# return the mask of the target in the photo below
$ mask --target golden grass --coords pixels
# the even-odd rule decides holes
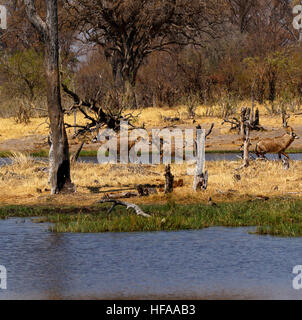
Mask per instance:
[[[146,128],[162,127],[170,124],[163,117],[179,117],[181,121],[173,124],[177,125],[196,126],[188,116],[186,106],[180,105],[180,106],[171,108],[165,107],[151,107],[136,111],[125,110],[126,113],[131,112],[135,115],[139,115],[136,125],[140,126],[145,123]],[[22,124],[17,124],[13,118],[3,119],[0,119],[0,142],[10,139],[17,139],[25,136],[34,135],[48,135],[48,124],[45,122],[46,118],[32,118],[28,125]],[[221,126],[222,119],[218,117],[209,117],[205,116],[208,106],[199,106],[196,110],[196,122],[206,125],[210,125],[213,121],[216,128],[220,129],[221,133],[224,134],[228,132],[229,125]],[[280,115],[274,116],[269,116],[264,106],[256,105],[260,110],[260,121],[262,126],[270,128],[281,128],[282,124]],[[294,127],[300,125],[301,117],[299,116],[290,116],[289,124]],[[82,114],[78,113],[77,118],[77,124],[85,124],[86,122]],[[73,115],[65,116],[65,121],[70,124],[73,124],[74,120]],[[251,105],[251,102],[243,102],[238,107],[237,113],[239,114],[240,110],[243,105]],[[217,105],[212,107],[214,110],[214,114],[218,114],[221,107]],[[72,135],[74,129],[67,129],[69,135]]]
[[[46,124],[41,125],[45,119],[37,118],[32,118],[30,123],[28,125],[22,124],[17,124],[13,118],[1,118],[0,121],[0,142],[5,140],[12,139],[18,139],[18,138],[30,135],[36,134],[43,135],[47,133],[48,129]]]
[[[48,173],[42,170],[47,164],[43,162],[38,162],[21,155],[15,155],[12,165],[0,166],[0,204],[28,204],[71,205],[86,206],[103,197],[106,193],[110,194],[119,189],[118,193],[129,191],[135,185],[144,183],[155,184],[164,184],[164,165],[155,166],[123,165],[106,165],[79,163],[72,165],[72,180],[76,184],[78,193],[71,195],[65,195],[51,196],[47,183]],[[158,188],[158,194],[147,197],[130,199],[137,203],[163,203],[169,200],[178,203],[191,203],[206,202],[210,196],[215,201],[230,201],[251,199],[260,196],[276,197],[281,196],[288,196],[300,198],[302,194],[302,162],[291,162],[289,170],[282,170],[282,163],[276,161],[268,162],[260,161],[252,162],[250,167],[237,172],[235,169],[239,167],[241,163],[237,161],[231,162],[221,161],[217,162],[207,162],[207,168],[209,172],[209,187],[205,192],[192,193],[193,176],[187,175],[188,164],[179,165],[173,164],[171,169],[176,181],[183,178],[184,186],[175,189],[173,194],[167,196]],[[92,193],[90,187],[99,188],[100,194]],[[234,174],[240,174],[241,180],[234,179]]]

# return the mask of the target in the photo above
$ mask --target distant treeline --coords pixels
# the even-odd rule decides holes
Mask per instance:
[[[231,113],[240,101],[253,99],[261,104],[265,104],[272,114],[284,110],[296,111],[301,103],[302,95],[302,55],[299,31],[293,28],[293,7],[299,2],[284,0],[119,0],[112,1],[82,0],[80,1],[59,1],[61,64],[62,81],[83,99],[90,100],[114,109],[129,107],[172,106],[184,104],[193,110],[197,104],[220,105],[225,112]],[[46,89],[43,73],[43,49],[39,37],[29,22],[25,19],[23,1],[9,1],[7,5],[9,10],[8,30],[2,31],[1,42],[2,50],[0,54],[0,96],[1,100],[0,116],[14,115],[21,118],[36,114],[43,114],[46,109],[45,95]],[[41,15],[45,12],[44,1],[36,1]],[[64,96],[64,103],[68,107],[69,99]]]

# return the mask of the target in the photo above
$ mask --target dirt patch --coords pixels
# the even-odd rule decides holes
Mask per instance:
[[[238,151],[242,143],[240,136],[235,132],[229,132],[228,126],[221,126],[221,124],[216,121],[214,130],[211,135],[207,140],[206,149],[208,151]],[[9,139],[0,142],[0,151],[5,152],[5,151],[16,152],[38,152],[42,150],[48,150],[47,135],[28,135],[15,139]],[[250,150],[254,150],[256,144],[260,138],[273,137],[284,135],[284,128],[278,128],[278,129],[268,126],[264,132],[251,132],[251,141],[252,145]],[[302,125],[298,126],[295,126],[295,131],[301,138],[294,141],[290,148],[293,150],[302,150]],[[100,148],[100,143],[86,143],[84,146],[83,151],[96,151]],[[74,140],[69,137],[70,149],[71,153],[75,152],[80,144],[79,141]],[[192,126],[179,126],[180,129],[191,128],[195,128]],[[207,130],[210,125],[204,125],[203,127]],[[147,129],[151,131],[152,127]],[[210,124],[211,119],[209,119]]]

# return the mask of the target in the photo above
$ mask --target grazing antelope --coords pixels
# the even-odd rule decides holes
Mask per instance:
[[[289,127],[286,127],[286,133],[282,136],[281,136],[274,138],[265,138],[261,140],[256,144],[256,148],[255,150],[257,157],[267,158],[265,156],[266,153],[278,153],[279,159],[281,159],[281,155],[284,155],[289,160],[289,156],[284,151],[292,144],[295,139],[299,139],[299,138],[294,132],[293,128]]]

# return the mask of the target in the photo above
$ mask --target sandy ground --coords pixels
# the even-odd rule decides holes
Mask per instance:
[[[197,124],[201,124],[201,126],[207,130],[211,126],[211,122],[215,124],[214,130],[207,140],[206,151],[238,151],[243,142],[237,132],[230,132],[230,125],[226,124],[222,125],[222,120],[218,118],[208,117],[198,117],[193,125],[192,120],[181,120],[175,123],[164,122],[159,120],[146,124],[146,128],[149,132],[154,128],[162,128],[169,125],[171,129],[176,128],[184,129],[195,128]],[[23,152],[37,152],[41,150],[48,150],[47,135],[47,129],[43,128],[39,130],[33,130],[33,127],[38,125],[39,120],[35,119],[32,124],[28,126],[22,125],[15,126],[11,119],[6,119],[6,126],[3,125],[3,120],[0,120],[0,151]],[[265,137],[276,137],[284,134],[284,130],[281,125],[280,117],[275,117],[263,116],[261,124],[265,130],[260,132],[254,131],[251,134],[251,138],[252,146],[250,150],[253,150],[258,140]],[[291,118],[289,125],[292,126],[297,134],[302,137],[302,116],[295,116]],[[100,143],[91,143],[92,135],[85,138],[86,143],[83,150],[98,150]],[[80,143],[80,139],[72,139],[72,131],[68,130],[71,153],[75,151]],[[292,150],[302,150],[302,138],[294,141],[290,148]],[[10,130],[9,135],[7,131]]]

